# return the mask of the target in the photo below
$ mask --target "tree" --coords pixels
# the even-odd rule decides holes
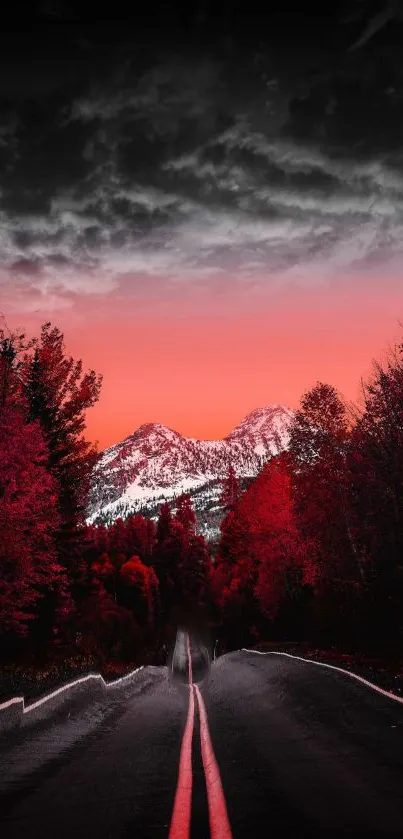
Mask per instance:
[[[169,535],[171,530],[172,518],[171,510],[169,505],[166,501],[165,503],[161,505],[158,519],[157,524],[156,538],[157,540],[157,546],[161,545],[164,541]]]
[[[155,526],[153,521],[145,519],[142,515],[130,515],[125,521],[128,555],[138,554],[142,560],[146,565],[150,563],[155,540]]]
[[[293,466],[293,490],[296,513],[302,537],[309,547],[305,564],[305,577],[314,586],[315,598],[312,604],[313,631],[320,633],[322,640],[332,641],[336,638],[346,642],[360,632],[363,598],[368,578],[368,557],[360,537],[361,525],[351,473],[351,459],[354,449],[351,424],[346,407],[335,388],[327,384],[319,383],[304,395],[291,427],[290,450]]]
[[[117,589],[116,584],[118,573],[118,569],[112,562],[107,552],[104,552],[92,563],[91,570],[94,575],[100,580],[101,580],[106,589],[112,593],[115,601],[117,601]]]
[[[349,585],[356,587],[362,585],[365,573],[364,559],[357,541],[357,523],[355,518],[348,462],[348,458],[351,447],[351,432],[348,421],[346,408],[335,388],[327,384],[319,383],[302,397],[300,410],[296,412],[290,435],[290,450],[293,460],[296,509],[304,535],[311,543],[312,558],[311,576],[315,578],[319,587],[343,588]]]
[[[67,565],[71,560],[77,535],[77,527],[85,521],[86,502],[93,469],[98,456],[95,448],[82,437],[85,426],[85,412],[98,401],[102,379],[92,370],[83,374],[81,360],[77,361],[65,354],[63,334],[56,327],[52,328],[49,322],[42,327],[40,339],[32,354],[25,359],[25,393],[28,404],[28,419],[39,421],[49,452],[49,467],[58,484],[58,503],[61,523],[58,536],[58,551],[63,564]]]
[[[108,529],[108,539],[109,551],[112,556],[120,555],[123,557],[127,558],[128,554],[128,535],[125,521],[119,516]]]
[[[273,623],[286,613],[295,622],[307,582],[305,574],[306,544],[300,533],[293,501],[291,459],[284,453],[271,459],[242,495],[232,511],[228,513],[221,526],[221,538],[215,565],[212,574],[212,590],[215,601],[222,610],[223,624],[221,631],[225,636],[227,646],[236,646],[254,639],[264,627],[268,619]]]
[[[157,577],[153,569],[144,565],[138,556],[133,556],[123,564],[120,570],[120,575],[123,581],[126,591],[123,596],[123,601],[122,605],[132,609],[137,622],[141,625],[147,624],[153,625],[158,601],[159,586]]]
[[[204,537],[200,535],[191,534],[183,542],[179,560],[180,592],[180,602],[183,613],[191,617],[196,613],[203,613],[206,609],[210,599],[210,576],[211,560]]]
[[[305,546],[301,538],[295,513],[292,494],[292,482],[289,459],[285,456],[279,456],[271,460],[259,476],[252,489],[248,499],[253,511],[250,521],[252,525],[250,540],[251,544],[251,552],[257,567],[257,576],[255,586],[255,593],[261,611],[270,618],[275,618],[286,598],[293,600],[297,598],[304,580]]]
[[[79,646],[88,654],[94,655],[98,658],[101,665],[113,657],[126,658],[132,662],[138,652],[138,642],[141,638],[134,616],[131,610],[124,608],[116,603],[98,578],[94,578],[90,592],[81,605],[77,621],[77,629],[80,637]]]
[[[403,593],[403,361],[402,347],[390,353],[385,364],[373,363],[373,371],[370,381],[363,385],[364,406],[361,413],[356,412],[356,421],[352,436],[352,450],[349,462],[356,514],[360,521],[359,536],[362,551],[371,559],[370,572],[369,605],[373,630],[377,636],[398,637],[397,630],[403,635],[403,623],[401,617],[401,605]]]
[[[203,610],[208,599],[210,587],[210,558],[204,538],[195,534],[196,519],[189,494],[183,494],[177,501],[175,514],[173,517],[168,504],[161,505],[159,518],[157,523],[156,538],[152,561],[160,583],[162,613],[166,619],[182,620],[193,609]]]
[[[170,551],[168,545],[172,533],[173,525],[173,519],[170,507],[168,503],[164,503],[160,508],[156,531],[156,541],[154,547],[152,559],[152,564],[157,574],[161,589],[161,596],[163,604],[165,605],[165,599],[168,583]]]
[[[240,497],[240,491],[239,482],[237,478],[235,470],[231,464],[225,477],[222,482],[222,493],[220,499],[220,503],[223,507],[226,513],[233,511]]]
[[[3,410],[0,431],[0,633],[15,633],[26,636],[30,624],[37,618],[40,603],[46,593],[54,599],[62,609],[68,608],[67,583],[63,570],[57,561],[54,533],[59,523],[57,504],[57,487],[54,479],[47,469],[48,451],[37,422],[27,424],[21,408],[6,405]]]
[[[7,335],[5,329],[0,329],[0,418],[7,405],[23,404],[22,393],[22,382],[21,371],[24,365],[23,359],[36,343],[35,339],[27,340],[25,333],[11,333],[7,328]]]
[[[178,497],[176,503],[175,520],[183,525],[183,527],[186,534],[194,533],[196,528],[196,516],[192,504],[190,494],[184,493]]]

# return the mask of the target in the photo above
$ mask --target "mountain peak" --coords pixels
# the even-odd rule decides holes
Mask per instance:
[[[246,415],[245,420],[260,417],[271,415],[278,412],[283,412],[289,410],[284,406],[275,404],[271,405],[264,406],[260,408],[256,408]]]
[[[215,485],[218,499],[220,483],[231,463],[240,479],[250,479],[258,474],[265,462],[288,446],[290,422],[294,413],[281,405],[271,405],[251,411],[242,421],[224,440],[203,440],[188,438],[160,423],[144,423],[129,437],[103,452],[94,472],[90,504],[88,512],[89,521],[104,520],[109,523],[120,515],[124,517],[146,507],[155,509],[158,504],[186,492],[195,493],[199,499],[203,497],[203,487]]]
[[[236,439],[248,435],[267,435],[271,436],[276,432],[288,426],[294,413],[288,408],[277,404],[255,409],[246,416],[230,433],[225,439],[230,440]]]
[[[182,436],[179,433],[160,423],[151,422],[142,424],[133,434],[132,437],[139,435],[148,435],[153,433],[162,434],[166,436],[175,435]]]

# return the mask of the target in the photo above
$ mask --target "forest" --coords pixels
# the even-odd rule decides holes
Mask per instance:
[[[289,449],[270,460],[244,492],[231,465],[222,479],[222,499],[225,510],[219,542],[210,546],[198,532],[190,497],[184,494],[171,505],[162,504],[157,522],[137,514],[109,525],[86,525],[86,507],[92,472],[99,453],[85,438],[85,414],[100,398],[103,377],[67,355],[63,333],[47,322],[37,337],[0,330],[0,664],[3,671],[17,670],[59,675],[91,669],[111,674],[142,663],[164,664],[178,623],[205,625],[222,652],[267,641],[305,641],[320,647],[398,656],[403,637],[403,348],[397,345],[382,364],[374,361],[370,380],[362,383],[361,404],[349,405],[332,385],[320,382],[304,393],[292,424]]]

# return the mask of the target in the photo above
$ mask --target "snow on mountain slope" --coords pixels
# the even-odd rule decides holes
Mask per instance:
[[[202,440],[187,438],[159,423],[148,423],[143,425],[129,437],[104,451],[94,472],[88,512],[88,521],[111,521],[121,515],[125,516],[145,508],[155,509],[165,500],[169,500],[183,492],[189,492],[211,502],[219,496],[219,483],[231,464],[240,478],[254,477],[270,457],[287,448],[289,436],[288,431],[294,412],[281,406],[275,405],[253,411],[223,440]],[[201,489],[208,486],[212,490],[207,493]]]

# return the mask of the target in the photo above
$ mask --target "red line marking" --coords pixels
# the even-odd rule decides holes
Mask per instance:
[[[192,744],[194,725],[194,698],[193,687],[190,683],[189,688],[189,704],[187,720],[183,736],[180,755],[178,779],[169,835],[169,839],[189,839],[190,833],[192,793]]]
[[[211,839],[232,839],[232,834],[228,816],[227,809],[218,766],[214,753],[209,732],[206,709],[199,689],[197,684],[194,686],[198,703],[200,720],[200,734],[202,758],[206,781]]]
[[[192,661],[190,647],[190,642],[189,635],[187,632],[187,647],[189,675],[188,674],[189,685],[193,685],[192,665]]]
[[[189,675],[189,704],[187,720],[183,736],[180,755],[178,779],[169,835],[169,839],[190,839],[192,792],[192,743],[194,727],[194,690],[196,694],[199,710],[201,751],[206,783],[209,814],[210,834],[210,839],[232,839],[232,835],[219,769],[214,753],[208,726],[207,714],[201,694],[197,684],[193,685],[192,664],[189,634],[187,634],[187,648]]]

